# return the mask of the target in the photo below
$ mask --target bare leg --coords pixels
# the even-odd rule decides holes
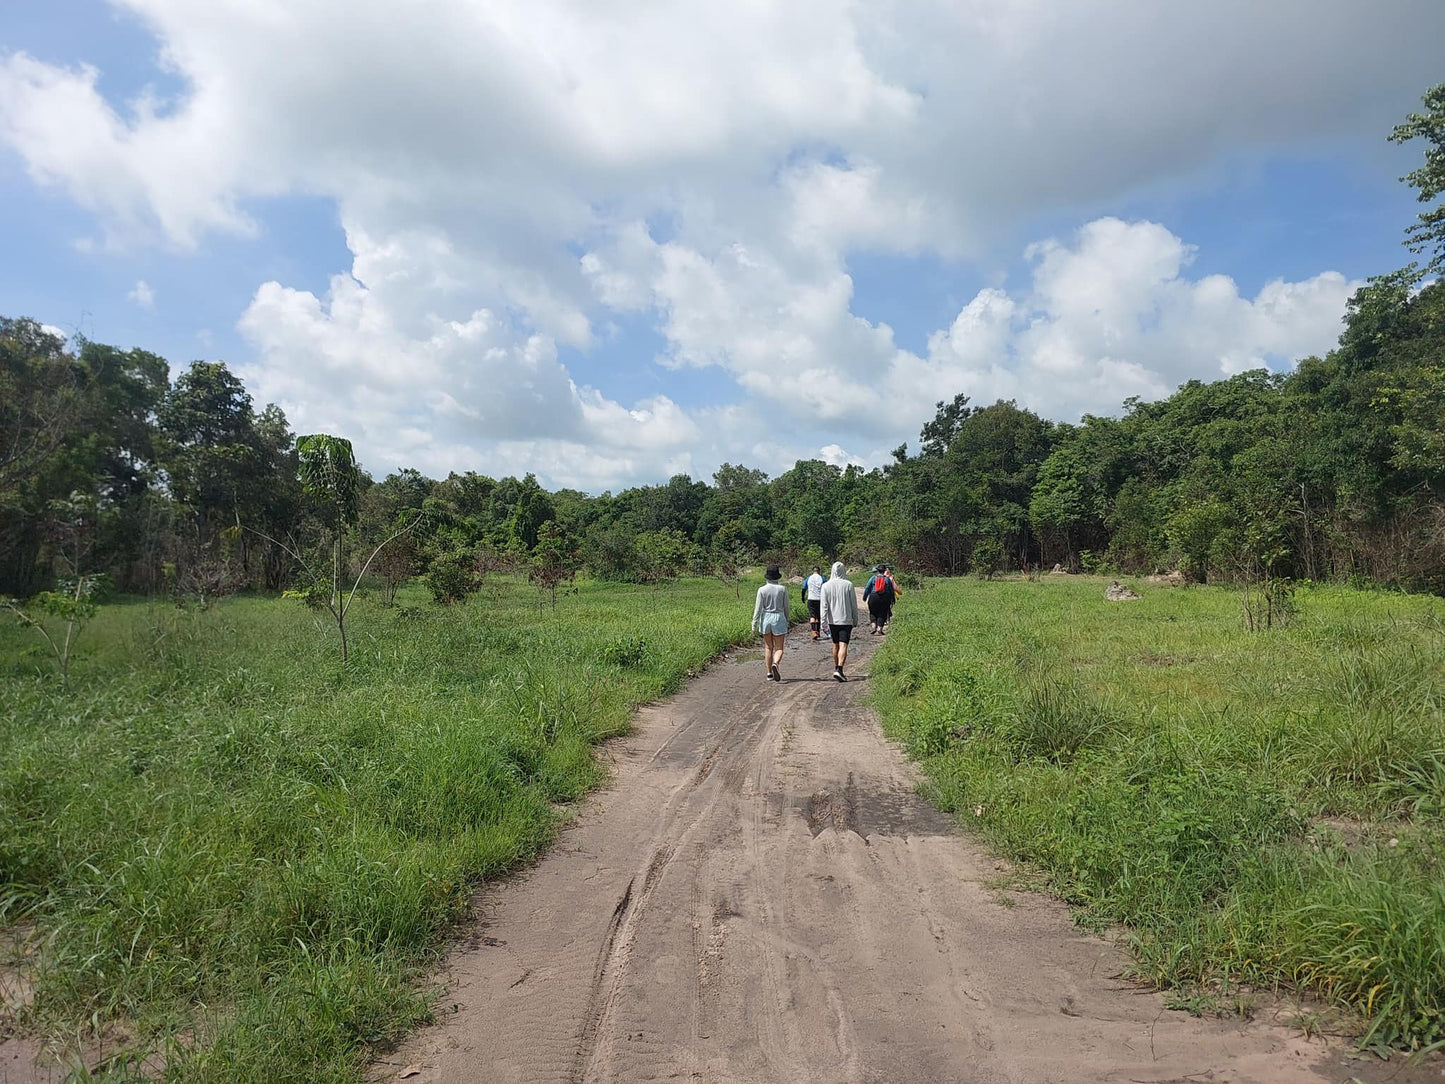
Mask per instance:
[[[785,641],[785,637],[768,632],[765,636],[765,665],[769,676],[773,676],[773,671],[782,658]]]
[[[848,643],[840,643],[836,645],[835,662],[838,669],[841,670],[845,667],[848,651]]]

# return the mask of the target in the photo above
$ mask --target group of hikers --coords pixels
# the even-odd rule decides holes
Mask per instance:
[[[835,561],[827,578],[823,577],[820,565],[803,582],[801,592],[808,610],[812,642],[819,642],[824,634],[830,639],[834,679],[839,682],[847,681],[845,670],[852,631],[858,623],[858,605],[855,585],[847,578],[844,563]],[[782,584],[779,566],[771,565],[765,571],[765,583],[757,592],[752,627],[764,637],[766,681],[781,682],[780,664],[782,659],[788,630],[791,601],[788,588]],[[901,593],[890,567],[885,564],[871,570],[862,594],[869,613],[870,635],[884,635],[896,600]]]

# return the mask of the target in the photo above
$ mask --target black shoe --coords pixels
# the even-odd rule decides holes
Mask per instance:
[[[833,676],[836,681],[841,682],[846,682],[846,678],[841,668],[835,668]]]
[[[781,681],[781,677],[778,669],[775,665],[770,668],[770,673],[773,680],[780,683]]]

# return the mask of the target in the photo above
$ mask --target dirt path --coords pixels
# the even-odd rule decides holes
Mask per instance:
[[[1064,906],[1031,894],[1004,896],[993,886],[1001,866],[914,795],[915,776],[861,703],[873,641],[864,632],[847,685],[830,680],[827,649],[794,631],[780,687],[763,681],[760,653],[743,653],[712,668],[679,696],[641,712],[634,736],[611,746],[616,782],[594,798],[538,867],[484,893],[476,935],[453,957],[440,1023],[376,1066],[378,1074],[421,1082],[695,1080],[713,1082],[920,1082],[1248,1081],[1311,1084],[1380,1075],[1379,1070],[1284,1028],[1200,1020],[1163,1009],[1161,998],[1116,980],[1123,963],[1117,949],[1074,930]]]

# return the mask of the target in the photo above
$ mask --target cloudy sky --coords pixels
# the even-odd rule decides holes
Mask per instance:
[[[351,436],[370,470],[524,472],[594,492],[740,460],[776,473],[803,456],[875,464],[959,390],[981,403],[1008,397],[1059,420],[1117,411],[1124,396],[1161,397],[1183,381],[1290,362],[1333,345],[1346,299],[1363,279],[1406,262],[1398,240],[1418,208],[1399,179],[1422,153],[1384,140],[1427,87],[1444,79],[1445,5],[1438,0],[736,0],[416,0],[5,0],[0,34],[0,314],[32,316],[103,342],[154,349],[174,364],[220,357],[242,374],[258,402],[280,402],[297,429]]]

